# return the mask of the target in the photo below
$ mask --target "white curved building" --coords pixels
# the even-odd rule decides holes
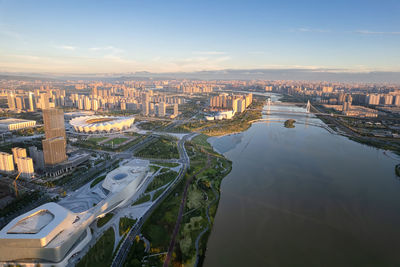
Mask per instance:
[[[89,227],[95,219],[104,215],[118,207],[122,206],[135,197],[137,192],[144,185],[147,178],[151,176],[149,165],[149,161],[136,159],[108,173],[101,186],[105,193],[106,197],[95,206],[83,212],[75,213],[64,207],[58,204],[53,202],[45,204],[22,215],[14,219],[0,231],[0,266],[7,266],[10,264],[19,264],[25,266],[36,266],[37,263],[44,267],[56,266],[59,267],[66,266],[71,256],[80,251],[88,244],[92,237],[91,232]]]
[[[68,258],[67,255],[71,255],[82,249],[91,240],[91,233],[88,227],[89,223],[95,219],[92,214],[87,213],[85,214],[74,213],[63,207],[53,202],[38,207],[14,219],[0,231],[0,260],[4,266],[16,262],[29,266],[32,262],[40,262],[44,264],[48,263],[51,267],[55,262],[62,266],[66,266]],[[87,217],[91,217],[90,221]]]
[[[149,171],[149,161],[145,160],[135,159],[120,167],[108,173],[105,179],[102,184],[102,188],[108,192],[107,198],[101,202],[97,205],[100,211],[96,212],[98,216],[109,212],[116,208],[125,204],[138,190],[142,186]]]
[[[134,117],[119,117],[109,116],[95,115],[93,116],[83,116],[71,119],[69,123],[73,127],[75,131],[85,133],[89,133],[114,132],[119,131],[130,128],[134,122]]]

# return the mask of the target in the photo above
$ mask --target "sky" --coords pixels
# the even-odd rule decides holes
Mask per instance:
[[[164,1],[147,0],[133,1],[69,0],[0,0],[0,72],[100,73],[119,73],[144,71],[155,72],[185,72],[230,69],[324,69],[342,72],[400,71],[400,0],[317,0],[282,0],[270,1],[200,0]]]

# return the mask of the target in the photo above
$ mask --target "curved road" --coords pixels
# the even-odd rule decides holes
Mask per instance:
[[[215,197],[215,198],[208,206],[206,210],[206,214],[208,222],[208,224],[204,230],[198,235],[195,242],[196,254],[196,261],[194,266],[197,267],[200,259],[199,252],[199,243],[202,236],[208,231],[210,226],[211,226],[211,220],[209,215],[209,211],[212,205],[219,199],[219,195],[216,193],[211,183],[210,182],[210,186]]]
[[[156,208],[170,193],[183,177],[187,169],[190,164],[190,160],[185,149],[184,145],[186,141],[191,138],[194,134],[193,133],[184,136],[178,143],[178,149],[180,157],[183,161],[183,166],[175,179],[165,191],[154,201],[152,205],[140,219],[136,223],[131,229],[122,243],[120,247],[115,256],[111,265],[113,267],[119,267],[123,265],[133,243],[137,234],[139,234],[140,230],[144,223]]]

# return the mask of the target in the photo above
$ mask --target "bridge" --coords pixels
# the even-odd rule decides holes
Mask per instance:
[[[278,115],[280,114],[285,115],[289,114],[294,115],[309,115],[307,114],[321,115],[334,117],[352,117],[347,115],[341,114],[327,113],[321,112],[320,113],[318,109],[311,105],[310,101],[309,101],[304,105],[298,105],[302,103],[290,102],[272,102],[270,98],[268,98],[267,103],[267,109],[262,112],[263,115]],[[271,106],[295,106],[307,108],[306,109],[306,111],[301,111],[283,110],[271,109]],[[319,112],[311,112],[311,108],[314,108],[312,109]]]
[[[322,128],[326,130],[330,133],[333,134],[338,135],[338,133],[333,130],[329,127],[327,125],[310,122],[297,121],[294,123],[298,124],[302,124],[307,126],[311,126],[318,127]],[[249,123],[283,123],[287,120],[281,119],[273,119],[266,118],[262,119],[258,119],[250,121]]]

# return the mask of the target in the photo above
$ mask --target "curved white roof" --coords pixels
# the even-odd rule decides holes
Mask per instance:
[[[95,115],[93,116],[83,116],[71,119],[69,123],[77,132],[97,132],[95,131],[101,132],[119,131],[125,129],[130,128],[134,122],[134,117],[119,117],[111,116]]]
[[[122,166],[121,166],[107,174],[107,175],[102,185],[102,187],[106,189],[111,192],[118,192],[120,191],[129,184],[136,180],[135,187],[139,186],[139,185],[149,169],[149,161],[145,160],[136,159]]]

